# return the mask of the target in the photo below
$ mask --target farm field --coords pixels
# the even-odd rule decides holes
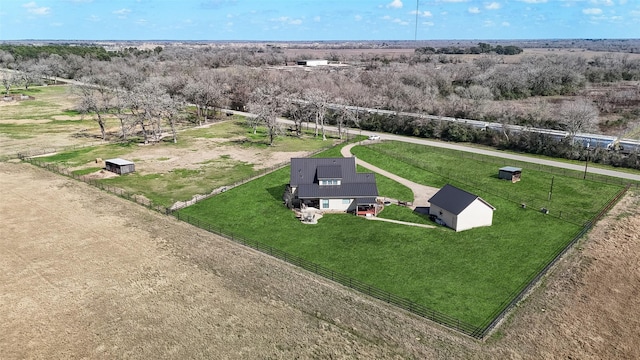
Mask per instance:
[[[565,211],[563,216],[547,216],[534,209],[521,209],[521,199],[543,202],[547,197],[550,174],[524,170],[528,178],[517,184],[497,180],[497,165],[461,159],[454,153],[439,152],[435,157],[428,154],[429,162],[441,167],[439,173],[430,173],[380,153],[367,153],[369,147],[356,147],[353,152],[361,159],[411,180],[426,185],[441,186],[448,182],[468,188],[463,179],[486,179],[487,185],[470,189],[496,207],[493,226],[457,233],[442,227],[426,230],[422,228],[370,221],[347,215],[331,215],[323,217],[316,226],[303,225],[296,220],[293,213],[281,205],[280,199],[289,176],[289,169],[285,168],[237,188],[179,211],[181,218],[233,236],[253,240],[300,257],[479,327],[486,326],[520,289],[578,233],[585,221],[594,216],[605,203],[621,190],[621,186],[602,184],[579,179],[556,176],[552,210]],[[468,169],[469,173],[459,172],[459,178],[449,179],[442,176],[442,168],[453,162],[458,167]],[[399,154],[414,151],[394,143],[379,146],[398,147]],[[384,196],[389,184],[381,184],[379,191]]]
[[[0,166],[0,218],[4,236],[0,240],[0,327],[3,358],[99,357],[144,359],[161,357],[250,359],[267,358],[418,358],[441,359],[639,358],[640,354],[634,344],[640,333],[640,322],[628,312],[640,306],[640,299],[635,295],[640,277],[636,264],[640,261],[640,195],[631,191],[550,274],[488,341],[478,342],[391,307],[282,262],[81,183],[29,165],[2,162]]]
[[[0,163],[0,227],[4,236],[0,240],[0,305],[3,309],[0,344],[5,358],[98,357],[156,358],[169,354],[184,358],[323,358],[528,358],[639,358],[640,354],[633,344],[640,334],[640,324],[628,311],[640,307],[637,297],[640,221],[638,192],[630,192],[553,271],[502,326],[494,336],[481,344],[306,272],[85,185],[25,164]],[[48,133],[46,127],[37,128],[44,134],[28,135],[34,129],[30,126],[13,130],[10,147],[2,147],[0,151],[10,153],[32,147],[55,146],[61,141],[74,145],[87,141],[60,131]],[[66,126],[86,125],[92,140],[98,132],[94,121],[84,120],[63,106],[50,116],[68,116],[64,123],[48,121],[39,125]],[[405,199],[410,192],[378,177],[379,186],[386,193],[397,192],[394,197]],[[103,155],[87,152],[84,164],[75,171],[90,171],[91,161]],[[113,154],[126,154],[131,148],[112,146]],[[204,130],[196,130],[195,138],[213,138]],[[370,149],[361,148],[358,156],[363,158]],[[169,161],[166,155],[160,155],[157,163]],[[397,207],[399,218],[409,216]],[[7,114],[1,107],[0,118]]]
[[[28,91],[21,89],[12,89],[11,94],[16,95],[23,94],[36,98],[33,100],[0,102],[0,157],[33,148],[41,149],[53,147],[60,148],[94,143],[98,140],[92,136],[93,130],[98,131],[94,121],[77,113],[74,109],[77,98],[72,94],[69,86],[41,86],[39,87],[30,87]]]

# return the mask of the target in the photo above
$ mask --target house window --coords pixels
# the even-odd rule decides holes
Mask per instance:
[[[350,204],[351,200],[350,202],[350,199],[342,199],[342,204]]]
[[[320,206],[324,209],[330,208],[329,207],[329,199],[322,199],[322,206]]]
[[[327,179],[325,180],[321,180],[319,181],[319,185],[340,185],[341,181],[338,179]]]

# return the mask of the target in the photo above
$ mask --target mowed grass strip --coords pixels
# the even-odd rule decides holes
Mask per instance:
[[[481,196],[496,207],[493,226],[457,233],[443,227],[429,229],[368,220],[345,214],[325,215],[317,225],[302,225],[282,203],[281,197],[289,177],[288,167],[180,211],[180,215],[198,219],[203,226],[235,236],[261,242],[303,258],[477,326],[484,326],[559,252],[565,247],[580,230],[581,226],[522,207],[506,198],[482,192]],[[361,157],[366,161],[425,185],[442,185],[448,181],[439,176],[377,154],[375,158]],[[593,215],[620,187],[608,186],[588,209]],[[599,184],[572,189],[576,197],[590,197]],[[498,171],[493,164],[480,164],[475,177]],[[542,183],[546,182],[547,174],[532,173],[526,175]],[[452,154],[455,166],[472,166]],[[502,191],[509,191],[519,185],[501,181],[508,186]]]

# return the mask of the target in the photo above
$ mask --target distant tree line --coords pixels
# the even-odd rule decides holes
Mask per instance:
[[[352,111],[348,107],[363,107],[473,119],[503,124],[502,146],[518,149],[528,146],[535,152],[551,151],[544,147],[556,148],[557,144],[535,145],[526,141],[515,141],[521,136],[508,133],[509,124],[563,130],[573,133],[606,129],[618,133],[640,124],[640,60],[625,54],[602,53],[588,58],[579,54],[520,55],[517,61],[506,61],[494,51],[464,61],[454,55],[417,53],[405,55],[387,55],[380,53],[331,53],[332,60],[350,65],[345,67],[321,67],[308,71],[288,66],[298,58],[315,57],[298,53],[294,59],[277,46],[263,47],[251,44],[243,47],[189,46],[167,46],[141,50],[131,47],[109,54],[109,58],[71,53],[72,45],[67,52],[45,54],[32,58],[17,56],[0,48],[0,67],[19,70],[13,73],[0,71],[0,79],[7,94],[14,87],[25,87],[43,80],[53,82],[56,77],[80,80],[96,85],[102,92],[93,87],[77,90],[86,100],[78,109],[98,119],[103,114],[120,117],[122,124],[121,138],[136,134],[151,142],[162,136],[166,127],[175,139],[174,126],[183,122],[201,123],[210,121],[221,107],[254,112],[260,116],[248,120],[248,126],[266,125],[271,142],[282,132],[275,121],[276,116],[286,114],[297,122],[295,133],[299,134],[303,124],[312,125],[315,134],[320,137],[327,122],[410,135],[441,138],[453,141],[479,141],[491,132],[478,133],[452,125],[434,125],[400,117],[380,117]],[[193,104],[193,111],[174,112],[186,104]],[[485,51],[497,48],[481,42],[478,47]],[[609,116],[606,122],[599,120],[602,114]],[[162,104],[163,108],[152,109],[154,103]],[[536,138],[535,144],[541,144],[545,138]]]
[[[81,45],[36,45],[20,45],[0,44],[0,50],[8,53],[19,61],[42,58],[54,54],[61,56],[63,58],[67,58],[68,55],[74,55],[82,57],[86,57],[88,56],[103,61],[108,61],[112,55],[101,46]]]
[[[512,45],[497,45],[494,47],[487,43],[480,42],[477,46],[466,47],[448,46],[437,48],[427,46],[425,47],[420,47],[415,49],[415,54],[487,54],[494,53],[500,55],[516,55],[523,52],[522,48]]]

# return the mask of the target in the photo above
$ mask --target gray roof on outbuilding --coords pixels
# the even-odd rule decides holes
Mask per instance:
[[[110,163],[121,166],[134,164],[134,163],[128,160],[123,159],[119,158],[115,158],[113,159],[109,159],[105,160],[105,164],[108,163]]]
[[[506,166],[499,169],[500,171],[504,171],[512,173],[517,172],[521,172],[522,170],[522,168],[514,167],[510,166]]]
[[[448,211],[453,214],[458,215],[473,202],[478,199],[494,210],[495,208],[477,195],[468,192],[448,184],[447,184],[429,199],[429,203],[430,203]]]

